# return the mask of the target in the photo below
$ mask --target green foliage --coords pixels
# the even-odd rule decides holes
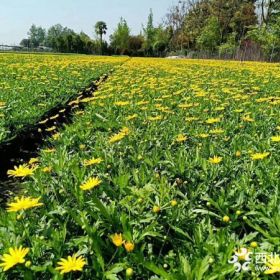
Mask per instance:
[[[110,38],[111,42],[111,46],[114,50],[114,53],[124,55],[122,54],[127,54],[129,49],[129,44],[130,32],[129,28],[125,19],[121,18],[119,23],[118,24],[117,28],[111,36]]]
[[[128,44],[129,54],[133,56],[143,56],[144,54],[143,46],[145,38],[141,35],[137,35],[139,36],[130,36],[129,39]]]
[[[68,99],[90,83],[94,79],[107,72],[114,65],[118,64],[118,59],[114,59],[106,64],[104,64],[105,58],[101,60],[96,57],[75,56],[37,55],[32,56],[21,54],[0,54],[0,77],[1,81],[0,102],[0,141],[6,140],[13,137],[23,126],[32,125],[46,112],[60,103],[65,103]],[[20,60],[20,66],[17,64]]]
[[[103,21],[98,21],[95,25],[95,31],[96,35],[98,35],[100,39],[99,43],[100,53],[101,55],[103,52],[103,35],[105,35],[107,31],[107,26],[105,22]]]
[[[278,0],[218,0],[184,1],[180,0],[170,8],[162,24],[155,27],[152,9],[148,15],[148,19],[141,33],[137,35],[131,35],[130,29],[125,19],[121,17],[121,19],[110,38],[110,45],[102,38],[107,31],[107,26],[105,22],[99,20],[95,25],[95,30],[98,40],[93,40],[82,31],[79,35],[72,30],[59,24],[53,26],[46,31],[40,27],[31,26],[28,38],[22,40],[20,44],[26,48],[35,48],[43,44],[57,52],[113,54],[126,54],[134,56],[157,56],[162,57],[172,53],[177,54],[187,54],[191,57],[202,55],[226,56],[230,58],[241,57],[246,60],[246,53],[255,53],[255,57],[263,57],[270,61],[279,59],[279,29],[280,5]],[[255,41],[247,42],[248,38]]]
[[[37,47],[45,42],[46,31],[41,27],[37,27],[33,24],[30,28],[29,32],[28,32],[30,43],[30,47]]]
[[[229,35],[229,36],[226,43],[221,44],[219,47],[219,55],[224,56],[224,55],[233,56],[237,49],[237,45],[236,40],[237,33],[235,32],[234,32]]]
[[[119,60],[111,77],[99,88],[94,97],[77,99],[87,105],[83,111],[77,111],[73,105],[74,122],[54,132],[60,136],[47,139],[39,154],[37,167],[33,175],[17,182],[23,186],[23,195],[39,198],[43,205],[14,213],[6,211],[5,206],[0,212],[0,255],[5,254],[9,247],[22,246],[30,248],[25,261],[31,261],[29,268],[20,263],[6,272],[0,272],[0,279],[87,279],[126,279],[128,267],[134,273],[131,279],[188,279],[192,280],[249,279],[275,279],[252,267],[251,271],[235,272],[235,266],[228,262],[239,248],[245,248],[256,254],[279,252],[280,245],[279,198],[279,141],[272,141],[273,136],[279,135],[279,64],[185,60],[147,59],[134,58],[121,65]],[[87,261],[82,271],[70,272],[62,276],[56,269],[58,261],[74,253],[83,256]],[[122,239],[134,243],[134,247],[129,253],[122,242],[118,247],[111,241],[114,233],[122,234]],[[92,190],[84,191],[79,187],[90,177],[98,177],[103,181]],[[268,157],[258,160],[251,158],[257,152],[269,152]],[[110,139],[121,131],[127,131],[118,142],[111,143]],[[100,158],[104,160],[96,164],[85,166],[85,160]],[[215,155],[222,157],[222,161],[216,165],[208,160]],[[101,65],[111,67],[112,61],[100,57]],[[74,56],[81,64],[85,68],[83,58]],[[250,246],[252,241],[257,242],[257,246]],[[66,60],[71,66],[74,60]],[[12,195],[10,202],[15,201]],[[52,148],[51,152],[45,148]]]
[[[153,13],[151,9],[149,14],[147,24],[145,28],[143,28],[144,36],[145,40],[144,43],[144,48],[147,55],[152,55],[152,49],[154,41],[155,31],[155,30],[153,22]]]
[[[197,39],[197,43],[200,49],[206,50],[213,51],[216,49],[219,44],[221,39],[220,36],[220,28],[218,20],[216,17],[212,17],[207,20],[205,27],[202,30],[201,34],[200,35]]]
[[[261,47],[267,59],[271,61],[272,60],[280,55],[280,17],[279,17],[276,22],[271,24],[268,27],[267,25],[263,25],[260,27],[255,27],[251,29],[248,33],[248,38],[250,38],[260,44]]]

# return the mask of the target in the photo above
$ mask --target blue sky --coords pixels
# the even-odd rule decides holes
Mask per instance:
[[[132,33],[138,33],[141,29],[142,23],[146,22],[150,7],[153,9],[155,23],[160,23],[170,6],[178,1],[172,0],[109,0],[105,1],[99,0],[0,0],[0,44],[4,43],[9,44],[18,44],[22,38],[26,37],[27,32],[32,23],[47,28],[54,24],[59,23],[72,29],[77,32],[83,31],[92,37],[94,36],[93,31],[93,27],[96,21],[103,20],[108,24],[108,34],[112,33],[121,16],[125,18],[131,28]]]

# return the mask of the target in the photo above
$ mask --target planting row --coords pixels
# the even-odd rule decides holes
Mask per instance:
[[[124,58],[95,57],[91,56],[73,55],[40,55],[18,54],[0,54],[0,142],[7,140],[15,136],[22,127],[36,123],[40,118],[43,115],[58,104],[65,103],[72,96],[82,89],[88,86],[91,82],[107,72],[124,61]]]

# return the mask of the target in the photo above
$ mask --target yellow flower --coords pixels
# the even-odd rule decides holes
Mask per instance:
[[[239,113],[241,113],[245,110],[241,109],[235,109],[234,112]]]
[[[51,117],[50,116],[50,120],[53,120],[58,118],[59,116],[59,114],[57,114],[55,115]]]
[[[14,170],[8,170],[7,175],[8,173],[9,177],[25,177],[33,175],[33,173],[37,167],[33,166],[34,167],[30,167],[26,164],[22,164],[24,165],[14,166]]]
[[[125,242],[124,245],[125,248],[127,252],[132,252],[133,251],[135,247],[134,243],[127,241],[129,242]]]
[[[177,204],[177,202],[174,198],[173,201],[172,199],[170,203],[171,205],[171,206],[175,207]]]
[[[146,118],[150,121],[153,121],[162,120],[162,116],[156,116],[154,117],[150,117]]]
[[[100,158],[93,158],[89,160],[84,160],[83,164],[84,166],[88,166],[101,163],[103,160]]]
[[[129,102],[127,101],[120,101],[113,103],[118,106],[124,106],[129,105]]]
[[[134,273],[134,272],[132,268],[127,268],[126,271],[126,275],[129,279]]]
[[[222,129],[214,129],[209,131],[211,132],[209,133],[214,134],[220,134],[224,133],[224,130]]]
[[[236,157],[240,157],[241,156],[241,152],[240,151],[236,151],[235,155]]]
[[[270,154],[269,152],[265,152],[263,153],[255,153],[251,155],[251,159],[256,160],[261,160],[269,156]]]
[[[268,257],[268,262],[265,264],[270,268],[263,273],[268,274],[280,273],[280,259],[279,255],[275,255],[274,257]]]
[[[272,142],[280,142],[280,135],[276,135],[278,136],[272,136],[271,139]]]
[[[161,209],[160,208],[160,207],[156,205],[152,207],[154,208],[151,210],[155,213],[159,213]]]
[[[39,203],[40,197],[38,198],[26,197],[22,196],[21,198],[16,197],[15,200],[15,202],[8,203],[7,206],[8,206],[7,211],[10,212],[16,212],[21,210],[25,210],[31,208],[44,205],[40,201]]]
[[[124,241],[122,237],[122,236],[121,232],[120,234],[115,233],[115,234],[111,236],[111,239],[113,243],[116,247],[118,247],[122,246],[122,245]]]
[[[125,127],[121,129],[120,132],[114,135],[109,139],[109,143],[111,144],[119,141],[129,134],[130,131],[129,128]]]
[[[114,135],[109,139],[109,143],[112,144],[116,142],[118,142],[125,137],[125,135],[121,133],[119,133]]]
[[[244,261],[248,259],[250,257],[250,253],[247,248],[240,248],[239,250],[234,253],[239,257],[237,258],[241,261]]]
[[[101,181],[98,177],[92,177],[94,178],[89,178],[85,183],[80,186],[81,189],[85,191],[88,190],[90,190],[94,188],[102,183],[102,179]]]
[[[47,123],[49,119],[45,119],[45,120],[39,122],[39,124],[46,124]]]
[[[210,118],[207,120],[206,121],[207,124],[212,124],[217,123],[221,121],[220,118]]]
[[[52,171],[52,167],[45,167],[41,170],[45,173],[50,173]]]
[[[213,158],[209,158],[209,162],[213,164],[218,164],[222,161],[222,157],[220,157],[214,156]]]
[[[68,256],[67,259],[63,258],[62,257],[58,263],[58,265],[55,269],[60,271],[60,274],[68,273],[72,271],[82,271],[85,264],[86,264],[86,259],[81,256],[77,257],[77,254],[73,254],[72,256]]]
[[[199,118],[197,117],[188,117],[185,119],[187,122],[191,122],[199,120]]]
[[[201,134],[199,134],[198,137],[203,138],[208,138],[209,136],[209,134],[203,133]]]
[[[248,122],[254,122],[254,119],[247,115],[247,116],[242,117],[242,120]]]
[[[29,164],[32,165],[35,163],[38,163],[39,161],[39,159],[37,158],[32,158],[29,160]]]
[[[25,266],[26,267],[30,267],[32,263],[30,262],[32,261],[26,261]]]
[[[56,151],[55,148],[50,148],[48,149],[43,149],[42,151],[46,153],[52,153]]]
[[[18,247],[20,248],[9,248],[9,254],[4,254],[1,258],[2,262],[3,261],[0,265],[2,268],[3,266],[3,270],[6,271],[18,264],[23,264],[25,261],[24,257],[26,256],[29,251],[29,248],[22,248],[22,246]]]
[[[126,135],[125,136],[129,134],[130,131],[129,128],[125,127],[123,127],[120,131],[119,133],[122,134]]]
[[[222,222],[228,223],[230,221],[230,217],[228,216],[224,216],[222,220],[224,221]]]
[[[53,127],[50,127],[46,129],[45,130],[45,131],[50,132],[56,130],[56,126],[51,126]]]
[[[176,142],[183,142],[187,140],[187,137],[183,134],[179,134],[176,138]]]
[[[258,243],[254,241],[253,240],[250,244],[251,247],[253,248],[257,248],[258,247]]]
[[[83,150],[87,147],[83,144],[80,144],[79,147],[82,151]]]
[[[60,133],[56,133],[52,135],[52,137],[54,140],[58,140],[60,137]]]
[[[136,114],[132,115],[131,115],[125,118],[127,121],[132,120],[138,117],[138,115]]]

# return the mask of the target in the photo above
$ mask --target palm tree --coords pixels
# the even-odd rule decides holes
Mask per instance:
[[[103,35],[103,34],[105,35],[107,30],[107,26],[105,22],[101,21],[98,21],[95,25],[95,32],[100,38],[100,52],[102,55],[102,45],[103,39],[102,41]]]

